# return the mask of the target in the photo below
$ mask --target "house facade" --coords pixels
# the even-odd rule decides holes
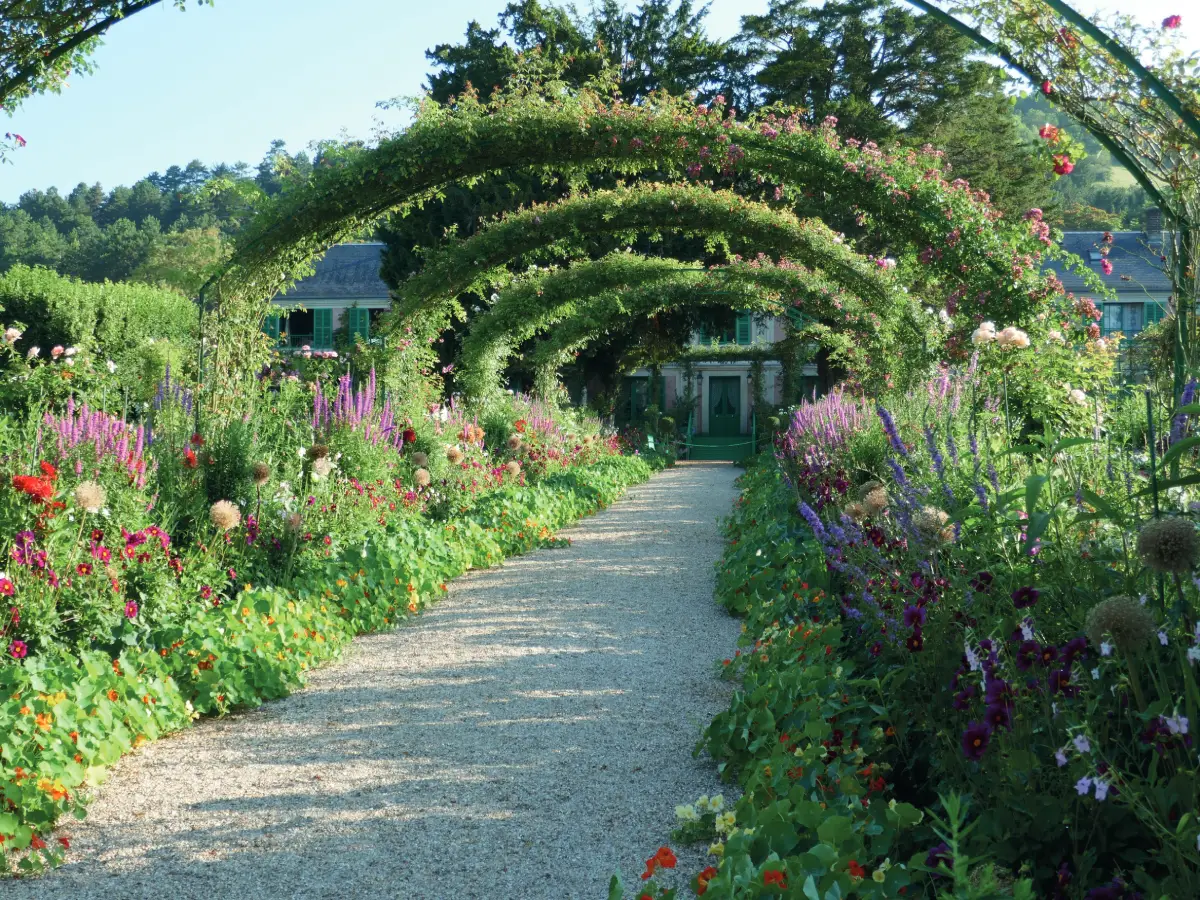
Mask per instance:
[[[651,373],[645,369],[637,370],[626,378],[616,417],[617,421],[640,422],[649,403],[656,403],[665,414],[675,417],[680,428],[687,428],[690,419],[693,434],[715,438],[729,439],[751,435],[755,413],[750,361],[722,360],[716,352],[713,360],[692,362],[690,391],[687,382],[689,376],[682,363],[662,366],[660,397],[650,398]],[[764,348],[786,338],[785,324],[782,318],[737,314],[734,326],[726,333],[716,337],[699,333],[694,334],[690,343],[691,348],[715,347],[719,349]],[[762,362],[763,378],[763,401],[768,408],[780,406],[784,397],[783,366],[777,359]],[[815,382],[817,366],[809,364],[802,368],[802,383]],[[693,399],[691,410],[683,409],[683,403],[689,394]]]
[[[1099,302],[1104,315],[1099,324],[1104,336],[1119,332],[1127,338],[1133,337],[1146,327],[1159,321],[1166,315],[1172,292],[1170,277],[1163,271],[1162,253],[1164,236],[1161,227],[1161,218],[1151,214],[1147,230],[1110,232],[1112,239],[1107,259],[1112,265],[1112,274],[1105,274],[1102,267],[1105,232],[1085,231],[1065,232],[1062,247],[1081,258],[1098,278],[1116,295],[1116,299]],[[1082,278],[1055,265],[1055,269],[1067,290],[1082,296],[1090,293]]]
[[[390,291],[379,275],[384,244],[374,243],[334,244],[316,264],[314,273],[296,283],[288,292],[277,295],[271,302],[280,312],[266,319],[263,331],[276,339],[282,348],[299,349],[306,346],[313,350],[333,350],[335,333],[342,328],[366,341],[371,338],[379,316],[390,307]]]

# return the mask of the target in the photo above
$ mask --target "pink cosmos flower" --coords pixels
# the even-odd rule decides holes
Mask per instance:
[[[138,615],[139,609],[137,602],[131,600],[126,603],[125,608],[125,616],[129,619],[134,619]]]
[[[27,655],[27,645],[22,640],[14,640],[10,643],[9,652],[10,656],[15,659],[24,659]]]

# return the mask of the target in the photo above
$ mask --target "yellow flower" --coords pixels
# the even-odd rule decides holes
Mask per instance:
[[[696,800],[695,807],[701,811],[705,811],[709,809],[709,799],[708,795],[702,795]]]
[[[885,871],[881,868],[874,870],[872,877],[873,880],[878,883],[883,883],[885,879],[886,875]]]
[[[709,799],[709,809],[714,812],[720,812],[724,807],[724,800],[723,795],[718,794]]]
[[[720,842],[715,842],[709,846],[708,851],[709,854],[714,856],[723,857],[725,850],[725,844]]]
[[[683,822],[687,822],[696,821],[699,817],[695,808],[691,805],[675,806],[675,814],[678,819]]]
[[[715,828],[718,833],[722,833],[730,831],[735,826],[736,818],[733,812],[725,812],[717,816],[715,822]]]

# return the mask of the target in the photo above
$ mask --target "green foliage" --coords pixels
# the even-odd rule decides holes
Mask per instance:
[[[44,269],[17,266],[0,276],[0,303],[10,324],[19,326],[23,333],[14,348],[23,355],[37,346],[44,357],[56,345],[87,349],[102,360],[114,361],[127,388],[142,394],[160,378],[165,348],[151,349],[158,342],[163,341],[181,357],[190,359],[195,352],[196,314],[194,303],[175,291],[130,284],[88,284]]]

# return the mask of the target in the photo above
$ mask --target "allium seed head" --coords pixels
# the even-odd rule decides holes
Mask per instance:
[[[105,505],[107,497],[105,489],[100,485],[91,481],[85,481],[77,485],[74,492],[74,498],[76,505],[91,513],[96,513]]]
[[[417,468],[414,473],[414,482],[420,487],[427,487],[431,482],[431,475],[425,468]]]
[[[232,502],[225,500],[219,500],[210,506],[210,519],[212,523],[219,531],[224,532],[236,527],[241,522],[241,512]]]
[[[1194,568],[1200,555],[1200,541],[1195,528],[1189,520],[1181,517],[1166,517],[1148,522],[1138,534],[1137,551],[1147,566],[1154,571],[1166,573],[1186,573]]]
[[[251,471],[254,484],[258,487],[262,487],[269,480],[271,473],[271,469],[269,465],[263,462],[255,462],[252,467]]]
[[[509,476],[515,477],[521,473],[521,466],[519,462],[515,460],[512,460],[505,464],[505,468]]]
[[[418,467],[424,467],[428,465],[428,457],[426,453],[419,451],[413,453],[412,458],[412,463]]]
[[[1125,596],[1118,596],[1103,601],[1091,609],[1086,618],[1085,631],[1090,641],[1098,647],[1106,638],[1110,638],[1121,651],[1133,651],[1146,647],[1156,632],[1155,622],[1151,613],[1137,601]]]

